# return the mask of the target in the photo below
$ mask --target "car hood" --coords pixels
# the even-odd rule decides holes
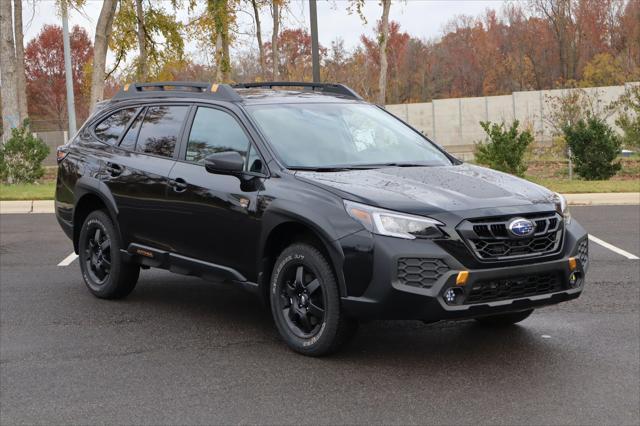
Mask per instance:
[[[335,172],[319,172],[297,171],[295,177],[329,190],[344,198],[398,211],[419,214],[426,214],[506,207],[528,206],[554,203],[554,193],[545,188],[514,176],[474,165],[460,164],[460,165],[429,167],[393,167],[363,170],[354,170]]]

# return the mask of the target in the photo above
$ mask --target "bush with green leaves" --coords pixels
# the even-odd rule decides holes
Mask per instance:
[[[621,140],[611,127],[602,119],[595,117],[590,117],[586,120],[582,119],[573,125],[564,127],[563,132],[568,145],[571,150],[571,155],[575,165],[575,171],[583,178],[589,180],[606,180],[612,177],[620,170],[621,166],[620,162],[614,162],[620,152]]]
[[[484,143],[476,144],[475,153],[475,158],[478,163],[486,165],[494,169],[519,176],[523,176],[527,169],[527,165],[525,159],[525,154],[529,145],[535,140],[530,130],[518,131],[519,121],[515,120],[508,129],[503,121],[501,124],[487,122],[480,122],[480,124],[488,136],[488,140]]]
[[[11,129],[11,136],[4,144],[0,144],[0,179],[4,182],[12,184],[15,183],[32,183],[44,175],[44,170],[42,163],[49,152],[49,148],[41,139],[37,138],[30,132],[28,120],[25,120],[22,126]]]

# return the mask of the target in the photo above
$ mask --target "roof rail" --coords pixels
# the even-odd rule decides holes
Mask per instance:
[[[296,87],[309,88],[314,91],[336,94],[360,100],[363,100],[356,92],[347,86],[342,84],[324,83],[298,82],[256,82],[252,83],[242,83],[233,85],[232,88],[269,88],[271,89],[275,87]]]
[[[121,88],[119,92],[111,99],[116,100],[120,100],[147,97],[155,97],[182,95],[187,95],[204,96],[218,100],[233,101],[240,101],[241,98],[232,87],[226,84],[220,84],[201,82],[151,82],[149,83],[133,83],[127,84]]]

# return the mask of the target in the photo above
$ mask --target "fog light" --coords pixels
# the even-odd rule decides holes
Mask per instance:
[[[574,272],[570,274],[569,279],[569,284],[571,287],[575,287],[578,281],[578,275]]]
[[[462,296],[463,298],[463,292],[461,288],[450,288],[445,291],[443,297],[446,303],[450,305],[453,304],[459,304],[461,301]]]
[[[445,301],[449,304],[451,304],[455,302],[456,295],[454,290],[450,288],[445,292],[444,297]]]

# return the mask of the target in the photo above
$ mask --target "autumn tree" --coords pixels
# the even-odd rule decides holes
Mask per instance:
[[[383,55],[380,49],[380,43],[379,39],[372,39],[363,35],[361,38],[365,53],[372,62],[378,71],[377,82],[373,83],[377,88],[378,92],[378,102],[381,98],[380,91],[382,87],[378,84],[380,81],[380,75],[383,71],[383,57],[386,61],[385,90],[385,100],[387,97],[387,90],[393,99],[397,99],[397,95],[403,82],[399,81],[399,77],[401,70],[405,65],[406,54],[410,39],[410,36],[406,33],[401,31],[399,23],[395,22],[390,22],[386,31],[387,35],[385,54]],[[379,20],[376,30],[376,34],[382,34],[383,30],[383,23]]]
[[[248,0],[251,6],[253,12],[253,16],[255,28],[255,32],[258,49],[258,56],[260,67],[260,71],[261,77],[263,80],[266,76],[266,65],[265,50],[263,41],[262,36],[262,30],[260,12],[262,8],[266,6],[268,0]]]
[[[279,52],[278,41],[280,30],[281,8],[283,0],[271,0],[271,12],[273,28],[272,30],[271,49],[271,55],[272,73],[273,81],[279,81]]]
[[[557,45],[557,50],[559,57],[561,76],[563,82],[577,79],[578,64],[580,52],[579,46],[580,40],[583,34],[579,17],[576,13],[577,9],[577,0],[533,0],[532,4],[535,10],[542,14],[552,29]]]
[[[104,96],[104,89],[106,73],[106,59],[111,32],[117,4],[117,0],[104,0],[96,26],[94,45],[94,54],[92,66],[91,85],[89,104],[89,109],[92,110],[97,102],[102,101]]]
[[[56,127],[60,130],[65,129],[65,122],[67,118],[64,58],[61,27],[49,25],[45,25],[37,37],[29,42],[25,51],[25,62],[27,86],[27,93],[29,100],[29,113],[35,119],[54,121]],[[77,114],[82,121],[87,117],[89,100],[86,92],[88,76],[86,69],[93,56],[93,48],[87,32],[79,26],[74,26],[70,34],[72,73]]]
[[[377,102],[382,105],[386,104],[387,77],[388,65],[387,51],[389,32],[389,17],[391,0],[380,0],[379,3],[382,8],[380,23],[378,30],[377,39],[379,59],[378,92],[378,97]],[[363,9],[365,0],[353,0],[348,3],[347,10],[351,13],[355,11],[361,18],[366,23],[363,13]]]
[[[312,60],[311,37],[307,31],[302,29],[286,29],[280,33],[276,43],[278,50],[277,55],[280,61],[278,65],[278,73],[281,79],[288,81],[310,81],[312,78]],[[265,43],[265,50],[268,57],[273,57],[272,43]],[[326,56],[327,51],[324,47],[320,46],[319,51],[321,59]],[[266,64],[274,67],[270,59]]]
[[[2,82],[0,95],[2,103],[2,112],[3,140],[10,130],[19,125],[19,120],[18,91],[17,92],[18,82],[16,72],[16,59],[14,39],[14,30],[12,16],[12,5],[11,1],[0,1],[0,75]]]
[[[213,21],[214,26],[215,46],[216,77],[216,81],[223,82],[230,82],[231,65],[230,50],[231,38],[230,27],[235,20],[235,11],[230,3],[234,0],[208,0],[207,7],[207,11],[210,15]]]
[[[23,35],[22,12],[22,0],[14,0],[14,31],[16,60],[16,80],[17,84],[16,88],[17,92],[18,107],[20,122],[21,123],[26,119],[28,114],[27,107],[26,84],[24,61],[24,42]]]
[[[113,21],[111,36],[109,40],[109,46],[116,56],[115,67],[119,66],[133,51],[138,53],[135,59],[135,69],[133,73],[138,81],[146,81],[148,76],[156,73],[164,61],[183,57],[184,51],[183,25],[176,19],[175,12],[177,5],[175,1],[170,5],[175,11],[168,11],[163,7],[163,3],[150,0],[119,0],[119,6]]]
[[[379,86],[379,104],[384,105],[386,104],[387,73],[388,64],[387,57],[387,51],[389,32],[389,15],[391,3],[391,0],[381,0],[381,5],[383,9],[381,19],[381,26],[379,35],[380,57],[380,72],[378,88]]]
[[[619,85],[625,83],[625,75],[623,67],[619,60],[616,60],[610,53],[601,53],[594,56],[590,62],[585,65],[583,72],[583,76],[581,82],[581,86],[585,87]]]

